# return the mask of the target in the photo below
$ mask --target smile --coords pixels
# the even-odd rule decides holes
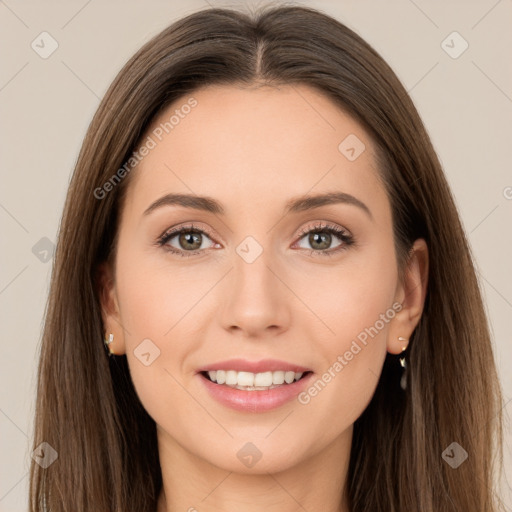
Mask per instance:
[[[276,371],[270,371],[255,373],[243,371],[227,370],[216,370],[203,373],[211,381],[220,385],[226,385],[241,390],[251,391],[268,390],[284,384],[290,384],[301,379],[304,372],[297,372],[280,370]]]
[[[257,362],[240,359],[232,359],[228,361],[222,361],[200,368],[197,372],[197,377],[205,388],[209,398],[223,406],[240,412],[261,413],[281,407],[295,399],[311,382],[314,374],[309,368],[283,361],[269,359]]]

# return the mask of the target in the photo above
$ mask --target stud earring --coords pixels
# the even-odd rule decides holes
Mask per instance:
[[[107,340],[106,334],[105,336],[104,343],[109,352],[109,356],[116,355],[110,346],[114,339],[114,336],[111,332]]]
[[[400,385],[403,390],[406,390],[407,386],[407,365],[404,353],[400,359],[400,363],[403,368],[404,368],[402,376],[400,381]],[[404,342],[408,342],[408,340],[407,339],[403,337],[399,337],[398,340]],[[402,348],[402,353],[405,352],[406,348],[407,348],[407,344],[405,344]]]

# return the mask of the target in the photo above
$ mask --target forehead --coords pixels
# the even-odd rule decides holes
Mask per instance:
[[[383,191],[375,161],[373,144],[363,127],[320,92],[306,85],[283,85],[271,87],[208,86],[176,100],[153,120],[143,139],[151,148],[134,170],[128,196],[133,206],[141,210],[151,201],[164,193],[179,192],[217,197],[226,207],[228,215],[231,206],[238,215],[246,208],[261,207],[265,205],[283,203],[290,197],[312,192],[341,191],[375,201]]]

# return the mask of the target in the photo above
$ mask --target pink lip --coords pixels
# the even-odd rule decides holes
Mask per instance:
[[[199,371],[197,376],[206,388],[211,397],[224,406],[238,411],[260,413],[280,407],[292,400],[309,385],[314,375],[312,372],[291,384],[284,384],[268,390],[249,391],[241,390],[225,385],[220,385],[209,380],[202,372],[213,371],[219,369],[241,371],[248,371],[252,373],[257,373],[263,371],[293,371],[297,373],[311,371],[304,367],[274,360],[268,360],[257,362],[250,362],[238,359],[226,361],[210,365]]]
[[[284,384],[269,390],[251,391],[245,391],[214,383],[201,374],[197,374],[205,386],[211,397],[223,405],[230,408],[238,411],[259,413],[271,410],[279,407],[294,399],[307,386],[314,374],[312,373],[291,384]]]
[[[303,373],[307,371],[311,371],[310,369],[283,361],[270,359],[258,361],[249,361],[242,359],[233,359],[222,361],[200,368],[197,372],[221,370],[233,370],[238,372],[243,371],[254,373],[259,373],[269,371],[293,371],[296,373]]]

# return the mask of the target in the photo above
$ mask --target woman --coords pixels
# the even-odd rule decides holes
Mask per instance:
[[[302,7],[265,8],[252,17],[233,10],[209,9],[177,21],[144,46],[121,70],[102,101],[85,138],[67,196],[56,253],[40,361],[34,447],[52,448],[59,456],[48,466],[31,463],[31,510],[120,511],[300,510],[396,512],[498,511],[500,504],[494,492],[494,455],[501,456],[501,399],[487,322],[469,248],[446,179],[418,113],[392,70],[368,44],[341,23],[315,10]]]

